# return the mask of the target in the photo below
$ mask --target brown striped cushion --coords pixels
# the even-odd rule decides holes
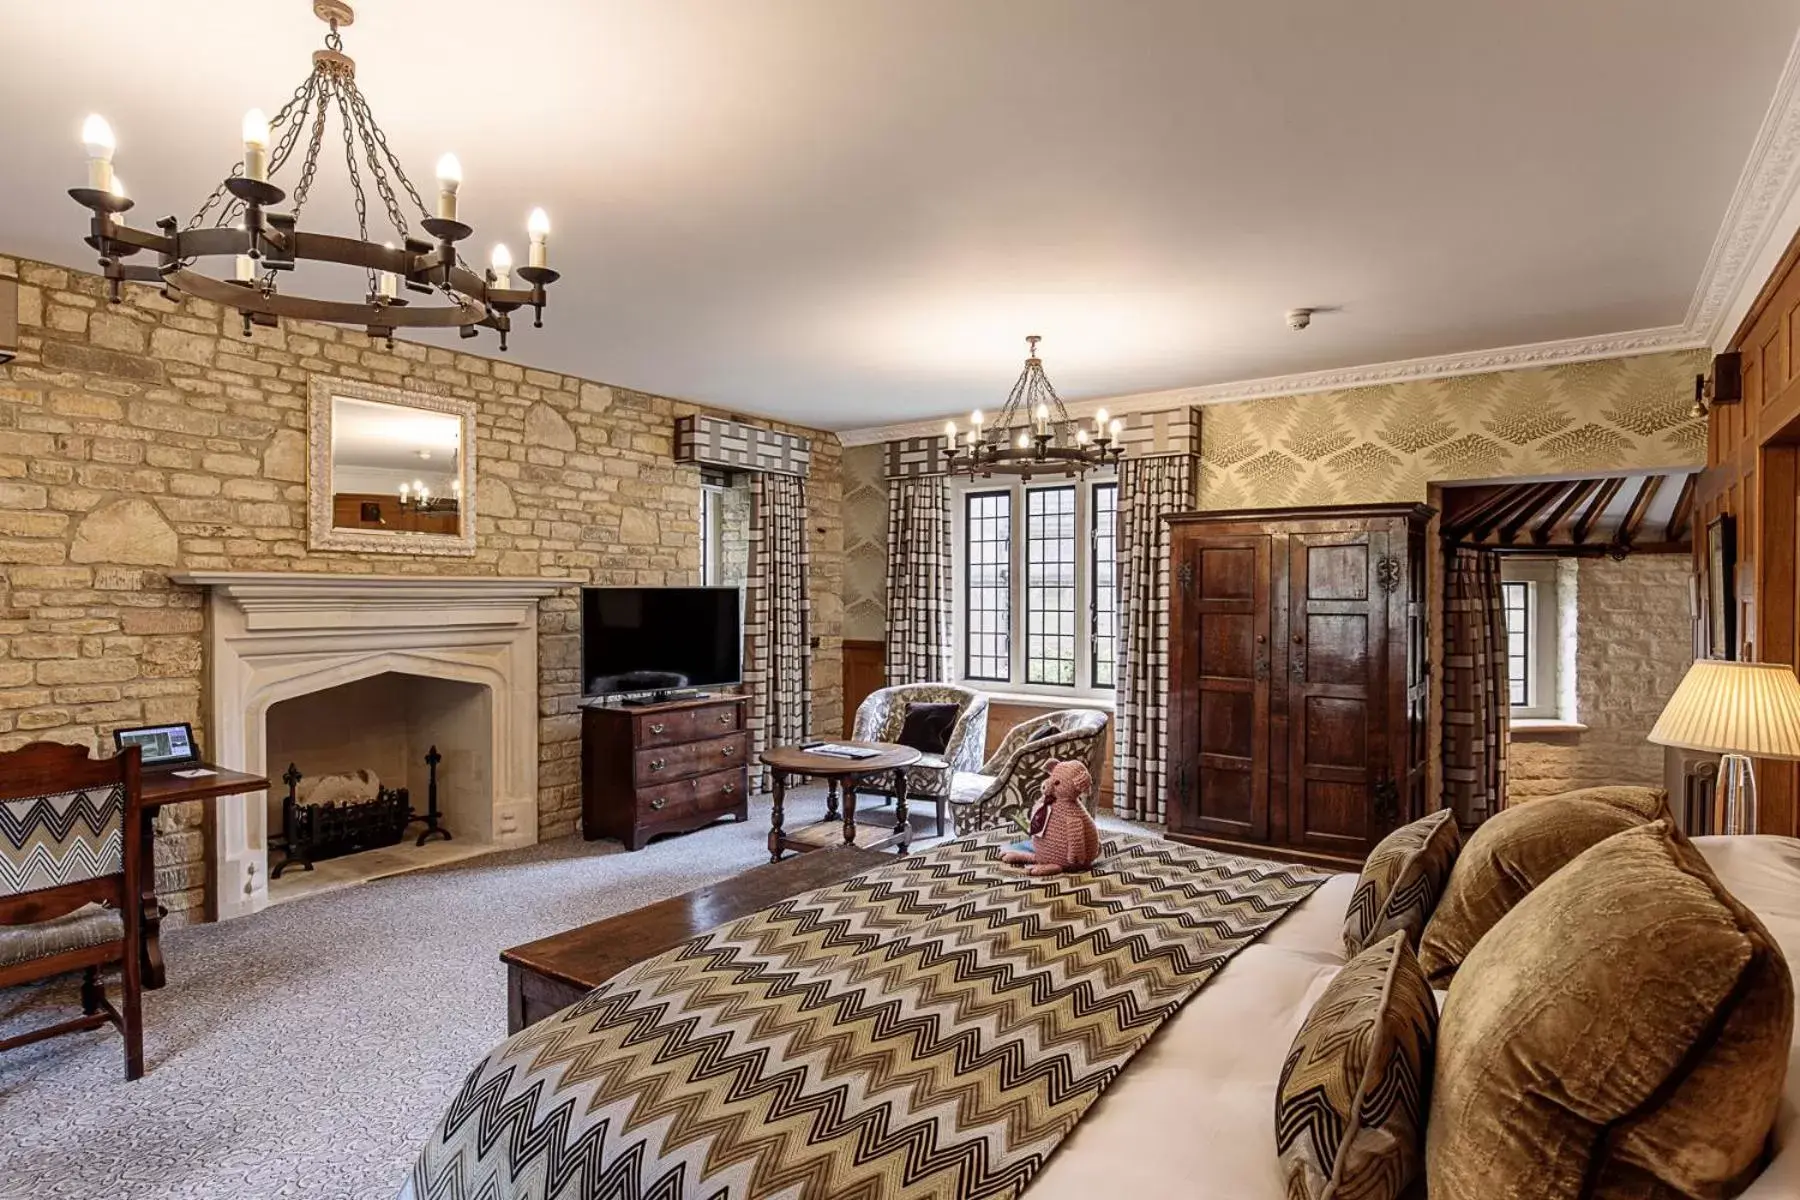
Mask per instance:
[[[1279,1079],[1276,1113],[1277,1148],[1287,1200],[1396,1200],[1422,1177],[1425,1123],[1432,1077],[1436,1023],[1435,1001],[1404,933],[1397,930],[1350,961],[1322,994],[1298,1032]]]
[[[1394,931],[1404,931],[1415,950],[1449,878],[1461,844],[1460,832],[1451,811],[1441,810],[1393,831],[1376,846],[1366,861],[1346,912],[1343,939],[1347,955],[1354,956]]]

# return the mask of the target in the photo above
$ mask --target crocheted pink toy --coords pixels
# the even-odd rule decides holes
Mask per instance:
[[[1043,783],[1041,800],[1033,807],[1031,822],[1032,843],[1030,851],[1010,847],[1001,853],[1002,861],[1011,864],[1029,864],[1027,873],[1034,876],[1047,876],[1073,870],[1085,870],[1093,865],[1099,854],[1098,829],[1083,803],[1093,783],[1087,769],[1080,761],[1059,761],[1053,765]]]

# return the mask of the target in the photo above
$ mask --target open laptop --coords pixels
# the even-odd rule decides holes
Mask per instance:
[[[189,723],[173,723],[162,725],[114,730],[115,747],[120,751],[135,744],[141,751],[141,768],[144,773],[167,772],[198,767],[201,763],[200,749]]]

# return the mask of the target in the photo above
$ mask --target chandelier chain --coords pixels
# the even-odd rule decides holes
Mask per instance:
[[[393,227],[401,238],[410,237],[410,229],[387,174],[377,156],[372,117],[358,89],[351,82],[346,89],[350,105],[350,113],[354,117],[359,138],[363,145],[371,176]]]
[[[428,217],[430,213],[416,188],[406,174],[396,156],[389,146],[384,132],[375,120],[371,110],[359,89],[352,88],[354,101],[365,121],[373,142],[409,196],[422,219]],[[403,215],[398,215],[397,198],[394,207],[397,227],[404,233],[408,232],[408,225]]]
[[[306,201],[315,176],[327,121],[329,77],[325,77],[319,85],[316,105],[313,109],[313,122],[300,177],[296,187],[292,212],[296,222]]]

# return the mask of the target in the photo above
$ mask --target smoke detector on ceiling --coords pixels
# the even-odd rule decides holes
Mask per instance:
[[[1306,307],[1300,307],[1289,310],[1286,314],[1286,322],[1289,328],[1296,331],[1306,330],[1311,325],[1315,309]]]

